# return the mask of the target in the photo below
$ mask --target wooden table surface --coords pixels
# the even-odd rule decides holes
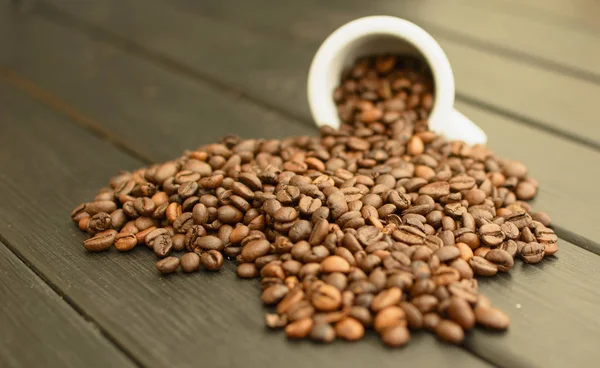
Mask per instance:
[[[7,0],[0,3],[0,277],[0,367],[395,367],[402,366],[447,367],[597,367],[600,360],[600,167],[600,0],[306,0],[300,1],[220,0]],[[556,258],[528,267],[519,262],[511,273],[481,281],[481,290],[513,318],[509,332],[496,334],[479,330],[469,333],[463,347],[445,346],[427,333],[417,333],[407,349],[387,350],[372,333],[360,343],[337,343],[327,346],[287,341],[281,333],[264,330],[258,281],[237,280],[232,262],[219,273],[160,278],[154,269],[151,252],[89,254],[80,244],[85,237],[69,220],[70,209],[91,197],[115,172],[177,157],[185,148],[193,148],[233,132],[245,137],[278,137],[318,133],[311,123],[305,95],[305,82],[310,61],[320,42],[334,29],[353,18],[375,14],[396,15],[417,22],[437,38],[451,60],[457,84],[457,107],[487,131],[491,147],[502,157],[522,160],[542,185],[534,206],[551,214],[561,241]]]

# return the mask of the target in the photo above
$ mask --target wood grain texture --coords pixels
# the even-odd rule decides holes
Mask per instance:
[[[132,169],[140,164],[106,142],[93,137],[84,130],[55,116],[49,110],[0,83],[4,124],[0,125],[0,211],[0,233],[21,255],[101,326],[103,330],[147,367],[196,367],[200,365],[214,367],[248,366],[253,367],[303,367],[307,364],[316,367],[344,366],[373,364],[384,367],[394,367],[401,361],[407,364],[430,366],[452,365],[470,367],[484,367],[489,365],[463,350],[437,342],[432,336],[421,334],[415,335],[410,349],[386,351],[374,335],[358,345],[339,343],[328,346],[316,346],[308,342],[291,343],[280,333],[266,331],[263,321],[264,310],[260,302],[258,282],[239,280],[235,275],[235,265],[229,261],[221,272],[161,277],[154,268],[155,256],[145,248],[125,255],[115,251],[93,254],[86,252],[80,244],[84,237],[69,220],[70,209],[82,201],[89,200],[117,169]]]
[[[11,66],[47,88],[54,90],[67,101],[90,114],[124,142],[131,142],[142,154],[155,160],[173,157],[181,151],[235,132],[248,137],[267,137],[300,134],[315,134],[315,130],[290,119],[277,116],[270,121],[246,103],[232,102],[215,92],[205,93],[221,102],[214,103],[205,97],[203,106],[226,106],[212,109],[197,109],[195,105],[197,89],[204,86],[197,87],[190,81],[143,62],[113,47],[110,56],[100,60],[110,60],[99,69],[99,60],[76,55],[108,47],[104,41],[95,41],[70,32],[68,28],[54,25],[43,19],[34,18],[20,24],[27,42],[13,43],[6,41],[12,54],[7,54]],[[596,208],[600,207],[600,198],[594,194],[598,171],[593,169],[600,155],[597,151],[548,133],[484,111],[462,102],[459,107],[488,133],[491,147],[502,157],[522,160],[531,168],[532,174],[541,181],[541,192],[536,201],[536,208],[550,213],[557,225],[560,236],[600,254],[600,228],[595,226]],[[304,95],[295,95],[304,89],[304,67],[297,64],[290,64],[252,50],[275,48],[275,44],[262,42],[257,36],[246,51],[250,58],[230,58],[227,65],[227,82],[233,83],[233,76],[246,81],[258,74],[252,85],[262,89],[269,101],[288,111],[299,108],[306,109]],[[217,37],[220,44],[218,52],[224,55],[236,53],[235,48],[245,40],[242,33],[225,33],[222,27]],[[215,116],[214,122],[224,116],[235,116],[229,125],[211,125],[211,133],[205,130],[206,123],[197,116]],[[150,82],[159,93],[149,102],[139,96],[139,91],[144,87],[137,81]],[[73,72],[77,80],[91,74],[97,77],[83,79],[84,83],[63,83],[63,74]],[[260,70],[248,69],[248,60],[254,56],[265,64],[254,63]],[[197,39],[210,41],[210,37],[195,37],[196,33],[190,33],[181,43]],[[142,17],[143,22],[160,21],[165,18]],[[178,115],[165,126],[164,116]],[[287,94],[286,86],[295,86],[295,94]],[[42,45],[46,56],[42,59],[38,56]],[[297,48],[281,48],[281,55]],[[142,140],[137,138],[143,129],[147,129]],[[197,132],[196,135],[181,134],[181,131]],[[68,49],[81,50],[68,56]],[[9,34],[19,28],[15,26],[4,33]],[[210,63],[217,71],[219,63]],[[557,176],[558,167],[565,174]],[[178,44],[173,40],[164,44]],[[575,190],[582,196],[572,195]],[[239,108],[242,113],[231,111]],[[199,25],[190,21],[185,24]],[[251,116],[247,110],[256,112]],[[227,109],[234,104],[236,109]],[[288,56],[292,60],[293,51]],[[483,83],[481,89],[489,84]]]
[[[595,0],[529,0],[525,1],[519,0],[494,0],[488,2],[491,9],[499,7],[506,9],[512,9],[515,14],[520,14],[521,16],[555,24],[564,24],[574,28],[581,29],[596,34],[600,27],[597,16],[600,12],[600,3]]]
[[[600,82],[600,35],[596,32],[587,32],[559,22],[546,22],[520,14],[518,7],[499,3],[495,1],[457,0],[450,2],[439,0],[412,0],[400,2],[384,0],[379,0],[380,11],[403,16],[422,24],[459,42],[470,43],[479,48],[487,49],[495,53],[508,54],[516,59],[520,58],[525,61],[577,75],[586,73]],[[527,7],[527,1],[520,1]]]
[[[63,300],[42,280],[10,251],[4,244],[0,242],[0,296],[0,365],[4,368],[25,367],[135,367],[135,365],[116,347],[100,334],[96,327],[82,317]]]
[[[163,161],[177,156],[185,149],[193,148],[230,134],[237,134],[246,138],[257,137],[270,138],[317,133],[315,127],[295,123],[273,111],[268,111],[239,98],[234,91],[218,91],[206,83],[180,76],[152,63],[141,62],[138,57],[125,53],[113,45],[106,42],[93,42],[86,36],[38,17],[0,12],[0,43],[4,50],[0,55],[0,65],[24,74],[47,89],[54,91],[63,99],[76,106],[79,111],[101,122],[108,135],[118,135],[119,143],[130,146],[132,150],[151,161]],[[154,134],[147,136],[139,133],[151,126]]]
[[[393,8],[399,2],[329,1],[310,0],[299,2],[272,2],[264,0],[226,2],[181,0],[171,1],[152,0],[142,9],[143,17],[134,0],[93,2],[73,0],[48,0],[65,11],[108,31],[129,39],[146,48],[170,57],[180,63],[231,85],[260,100],[283,106],[295,116],[309,117],[305,94],[306,75],[314,52],[329,33],[342,24],[355,18],[376,13],[404,16],[403,12]],[[459,98],[517,115],[533,124],[566,135],[577,141],[600,148],[600,129],[596,128],[595,96],[600,95],[600,84],[565,75],[501,55],[458,42],[441,31],[424,26],[440,43],[448,55],[454,70]],[[42,1],[41,6],[46,13],[57,13],[50,8]],[[233,69],[232,64],[242,60],[245,67]]]

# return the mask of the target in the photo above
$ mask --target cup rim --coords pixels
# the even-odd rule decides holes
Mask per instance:
[[[395,37],[409,43],[417,49],[429,64],[435,84],[435,91],[434,104],[429,119],[429,125],[432,130],[437,130],[444,125],[444,116],[450,113],[454,106],[455,90],[453,73],[448,59],[441,47],[434,38],[422,28],[411,22],[397,17],[381,16],[371,16],[355,19],[341,26],[328,36],[326,40],[322,43],[314,57],[309,70],[307,87],[309,106],[314,120],[318,126],[330,125],[337,129],[340,124],[335,104],[332,97],[323,85],[329,72],[329,65],[338,52],[352,43],[367,36],[380,35],[386,35]]]

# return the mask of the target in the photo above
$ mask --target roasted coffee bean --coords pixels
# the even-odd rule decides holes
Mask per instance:
[[[116,235],[114,245],[116,249],[123,252],[124,251],[128,251],[134,248],[138,243],[138,241],[135,235],[136,234],[125,233],[121,232]]]
[[[514,264],[514,260],[512,256],[506,250],[498,249],[492,249],[485,255],[485,259],[495,264],[500,272],[508,272],[512,268]]]
[[[111,230],[106,230],[98,233],[91,238],[87,239],[83,242],[84,247],[89,251],[96,252],[105,250],[109,248],[114,244],[117,233],[116,230],[110,229]]]
[[[400,325],[406,327],[407,323],[406,319],[406,315],[403,309],[397,306],[390,306],[383,309],[377,313],[374,319],[374,324],[373,326],[376,332],[380,334],[384,332],[388,328]]]
[[[155,254],[159,257],[163,258],[167,256],[171,252],[172,248],[172,240],[171,236],[166,233],[155,237],[152,241],[152,247]]]
[[[176,257],[167,257],[160,260],[156,263],[156,268],[160,273],[164,274],[168,274],[172,273],[176,271],[180,264],[180,260]]]
[[[329,343],[334,340],[336,336],[336,332],[334,328],[330,325],[326,323],[319,323],[313,325],[310,335],[310,338],[314,341],[321,343]]]
[[[317,310],[326,312],[333,311],[339,308],[342,302],[341,298],[341,294],[338,289],[331,285],[324,284],[320,286],[313,292],[311,300],[313,305]]]
[[[402,299],[402,290],[396,287],[393,287],[382,291],[375,296],[371,304],[371,311],[377,312],[381,310],[390,306],[395,305]]]
[[[434,254],[438,256],[440,261],[443,262],[449,262],[459,257],[460,255],[460,251],[458,247],[454,246],[443,246],[434,252]]]
[[[534,242],[529,243],[525,244],[519,253],[521,258],[527,263],[533,264],[538,263],[542,260],[545,254],[545,248],[542,244]]]
[[[267,305],[270,305],[278,303],[288,293],[289,289],[283,284],[275,285],[269,287],[263,291],[261,298],[262,302]]]
[[[201,254],[201,261],[202,265],[206,270],[213,271],[219,270],[222,266],[224,261],[223,255],[218,251],[213,249]]]
[[[388,328],[382,331],[381,336],[383,343],[391,347],[400,347],[406,345],[410,340],[410,333],[408,329],[404,326],[400,325],[396,325]]]
[[[241,278],[254,278],[258,276],[258,271],[256,267],[253,263],[241,263],[237,268],[237,275]]]
[[[325,258],[321,263],[321,272],[328,273],[337,272],[344,273],[348,273],[350,270],[350,265],[347,260],[341,257],[336,255],[332,255]]]
[[[206,251],[211,250],[221,251],[224,249],[224,245],[222,241],[217,236],[209,235],[205,235],[207,236],[200,237],[195,241],[195,245],[199,248]]]
[[[485,307],[481,306],[475,308],[475,318],[477,323],[487,328],[494,329],[504,330],[508,328],[510,323],[509,317],[503,312],[495,308]]]
[[[285,327],[285,332],[288,338],[297,339],[305,338],[311,331],[313,326],[313,322],[312,318],[305,318],[293,322],[289,324]]]
[[[91,217],[89,220],[87,228],[93,232],[100,232],[108,230],[112,227],[112,216],[107,213],[103,212],[99,212]]]
[[[475,324],[475,315],[469,303],[464,299],[456,297],[452,297],[450,300],[447,311],[449,318],[455,322],[459,325],[465,330],[470,330]]]
[[[273,329],[277,328],[281,328],[286,326],[288,322],[286,316],[282,316],[278,314],[274,314],[268,313],[266,314],[265,315],[265,323],[268,327]]]
[[[498,271],[497,265],[491,262],[480,256],[474,256],[469,260],[469,264],[476,275],[483,276],[491,276],[495,275]]]
[[[403,302],[399,304],[401,309],[405,312],[408,325],[411,329],[418,329],[423,327],[423,315],[415,305],[411,303],[407,302]]]
[[[435,313],[427,313],[423,315],[423,327],[428,330],[433,331],[435,331],[436,326],[437,326],[442,319],[441,318],[439,314]]]
[[[491,223],[492,224],[485,224],[479,228],[479,233],[480,237],[484,244],[491,246],[497,246],[501,244],[505,239],[505,235],[502,231],[501,227],[499,225]]]
[[[218,220],[225,224],[234,224],[238,223],[243,219],[243,215],[241,211],[235,207],[228,205],[224,205],[226,206],[219,207],[217,215]]]
[[[354,341],[358,340],[362,338],[364,334],[364,326],[357,320],[351,317],[343,318],[335,324],[335,328],[336,336],[342,339],[349,341]]]
[[[454,344],[461,344],[464,339],[464,332],[460,325],[455,322],[448,320],[441,320],[435,327],[435,332],[440,339],[446,342]]]
[[[180,262],[181,267],[183,272],[187,273],[194,272],[198,270],[200,266],[200,256],[196,253],[192,252],[188,252],[181,257]]]
[[[299,220],[293,224],[288,233],[288,235],[291,241],[296,242],[302,240],[308,240],[311,234],[312,230],[312,225],[309,221],[305,220]]]

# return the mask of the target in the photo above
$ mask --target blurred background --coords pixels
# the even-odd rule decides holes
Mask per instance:
[[[0,355],[13,366],[56,366],[86,367],[91,359],[99,366],[198,366],[206,354],[213,354],[223,366],[244,365],[248,356],[267,366],[287,366],[308,356],[325,366],[342,361],[380,366],[401,363],[418,366],[425,356],[435,366],[594,366],[599,354],[595,345],[600,329],[597,315],[600,261],[600,229],[598,225],[600,138],[598,106],[600,93],[600,0],[308,0],[296,1],[235,0],[0,0],[0,261],[0,273],[7,279],[0,288]],[[557,260],[501,277],[494,284],[482,282],[482,288],[515,322],[506,336],[477,331],[462,350],[439,345],[422,335],[407,350],[384,351],[377,344],[335,345],[330,351],[308,344],[290,344],[279,335],[262,333],[262,308],[258,303],[243,305],[239,300],[256,300],[256,289],[240,287],[232,269],[201,281],[206,290],[220,290],[209,298],[199,292],[198,282],[185,277],[163,282],[149,266],[150,253],[124,257],[113,254],[87,255],[81,248],[68,214],[77,204],[90,197],[116,172],[171,159],[187,149],[213,142],[228,134],[266,138],[319,134],[310,117],[306,95],[306,79],[311,60],[322,41],[341,24],[366,15],[392,15],[407,19],[429,31],[448,55],[456,78],[456,107],[484,129],[497,156],[521,160],[541,185],[534,207],[550,214],[561,241]],[[227,318],[215,317],[214,310],[226,311]]]

